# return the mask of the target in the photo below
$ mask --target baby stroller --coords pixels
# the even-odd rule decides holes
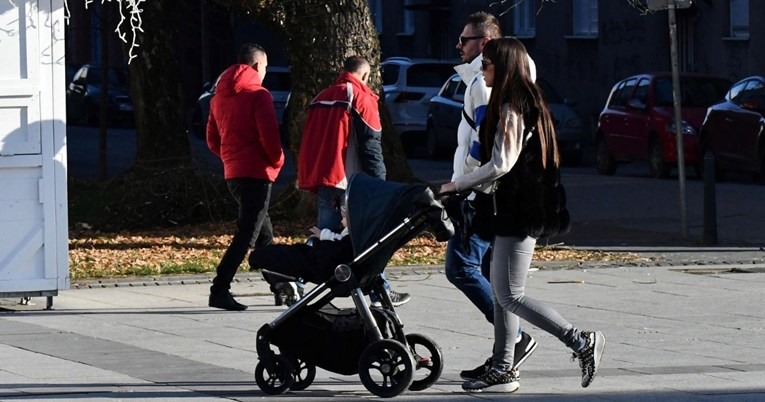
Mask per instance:
[[[258,330],[256,344],[259,361],[255,369],[255,378],[260,389],[268,394],[280,394],[288,390],[304,390],[313,382],[317,367],[343,375],[358,374],[366,389],[379,397],[393,397],[408,389],[415,391],[427,389],[439,378],[444,366],[440,347],[426,335],[404,334],[403,325],[395,311],[380,275],[395,251],[429,227],[440,241],[446,241],[453,233],[451,221],[442,219],[443,208],[425,185],[409,185],[382,181],[359,172],[350,179],[345,200],[348,210],[348,226],[355,258],[346,264],[337,265],[332,276],[310,291],[278,317]],[[355,308],[339,309],[331,303],[334,298],[352,297]],[[382,307],[370,307],[363,295],[375,293]],[[278,353],[271,349],[272,345],[278,348]]]

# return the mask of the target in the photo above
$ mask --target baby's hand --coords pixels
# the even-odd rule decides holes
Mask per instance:
[[[311,233],[311,235],[318,238],[319,236],[320,238],[321,231],[318,227],[314,226],[309,229]]]

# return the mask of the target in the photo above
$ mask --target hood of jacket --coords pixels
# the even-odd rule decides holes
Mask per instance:
[[[238,93],[249,91],[254,91],[262,86],[262,80],[257,71],[250,66],[243,64],[235,64],[228,68],[222,75],[217,84],[215,94],[225,96],[232,96]]]

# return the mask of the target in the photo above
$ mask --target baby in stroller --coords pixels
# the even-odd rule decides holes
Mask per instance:
[[[338,206],[341,213],[343,230],[338,234],[328,229],[310,228],[311,236],[305,244],[273,244],[253,250],[248,259],[251,270],[260,269],[265,280],[269,283],[271,290],[274,294],[276,306],[284,304],[291,306],[299,297],[295,281],[299,279],[318,284],[330,278],[336,266],[343,263],[353,260],[353,250],[347,226],[347,209],[343,200],[337,200]]]
[[[256,382],[262,391],[273,394],[305,389],[313,382],[317,367],[339,374],[348,375],[358,374],[365,388],[379,397],[393,397],[408,389],[414,391],[428,389],[439,377],[443,368],[442,354],[437,344],[427,336],[415,333],[405,334],[402,322],[380,276],[394,252],[430,227],[438,241],[446,241],[454,233],[451,223],[445,216],[442,206],[426,186],[419,184],[402,184],[383,181],[358,172],[351,178],[345,195],[347,234],[332,243],[340,246],[346,240],[351,244],[351,256],[335,266],[316,267],[315,263],[298,267],[298,261],[310,260],[308,245],[271,248],[268,269],[276,269],[270,262],[282,257],[281,273],[291,268],[290,274],[319,284],[271,322],[263,325],[257,332],[256,347],[259,361],[255,369]],[[337,298],[350,297],[355,308],[338,308],[331,302]],[[381,307],[370,307],[364,294],[374,294],[380,301]],[[265,264],[263,255],[255,254],[250,265]],[[294,260],[286,264],[285,249]]]

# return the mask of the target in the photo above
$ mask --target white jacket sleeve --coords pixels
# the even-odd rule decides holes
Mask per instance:
[[[497,125],[491,159],[486,163],[469,173],[455,179],[456,191],[462,191],[469,188],[479,191],[490,193],[493,189],[494,181],[510,171],[518,159],[524,142],[523,133],[523,122],[519,115],[509,109],[509,105],[504,104],[500,120]]]
[[[341,239],[345,236],[341,233],[336,233],[326,228],[321,230],[320,234],[319,239],[324,241],[327,240],[332,241],[336,241]],[[346,230],[343,231],[346,232]]]

